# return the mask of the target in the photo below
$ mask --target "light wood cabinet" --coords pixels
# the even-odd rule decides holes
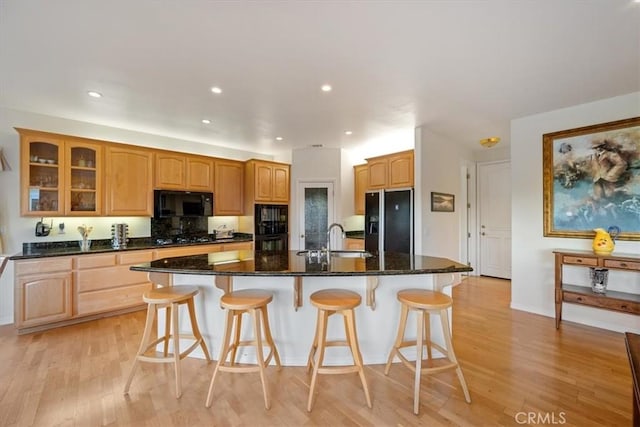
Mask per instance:
[[[155,150],[154,157],[154,187],[158,189],[163,189],[187,191],[212,192],[214,183],[213,172],[213,159],[202,156],[195,156],[172,152]]]
[[[153,216],[153,158],[151,150],[131,146],[116,144],[109,144],[106,148],[105,160],[106,166],[105,186],[106,208],[106,214],[114,216]]]
[[[215,164],[214,195],[214,215],[227,216],[244,215],[244,163],[230,160],[216,159]]]
[[[258,203],[288,204],[289,200],[290,186],[290,166],[286,164],[256,160],[248,160],[245,165],[245,187],[247,194],[246,199],[249,204]],[[245,212],[253,208],[245,206]]]
[[[171,257],[175,257],[206,254],[213,252],[219,252],[223,250],[223,245],[219,244],[213,244],[209,245],[195,245],[191,246],[179,247],[162,248],[154,250],[154,259],[158,259]]]
[[[368,188],[373,190],[380,189],[414,187],[414,154],[413,150],[408,150],[403,152],[367,159],[368,171]]]
[[[97,141],[17,128],[21,138],[21,215],[26,216],[94,216],[103,214],[102,198],[102,180],[103,166],[102,145]]]
[[[14,296],[15,306],[14,313],[15,325],[17,329],[32,327],[72,318],[72,307],[71,300],[72,288],[71,257],[61,257],[57,259],[16,261],[15,266],[15,291]]]
[[[364,244],[364,239],[348,238],[344,239],[344,246],[346,250],[363,250],[365,249]]]
[[[152,286],[147,277],[147,273],[129,270],[131,265],[151,261],[153,257],[153,250],[142,250],[118,253],[112,252],[106,254],[86,255],[76,257],[76,270],[74,274],[74,297],[75,315],[82,316],[135,307],[144,308],[142,294]]]
[[[368,188],[368,174],[369,170],[367,164],[354,166],[354,211],[356,215],[365,215],[365,193]]]

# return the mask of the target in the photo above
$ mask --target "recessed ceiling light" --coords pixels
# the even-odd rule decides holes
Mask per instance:
[[[87,92],[88,96],[96,98],[101,98],[102,96],[102,94],[98,92],[94,91],[89,91]]]
[[[277,141],[282,141],[283,139],[284,138],[279,136],[275,138]]]
[[[325,84],[321,86],[321,90],[324,92],[329,92],[333,89],[332,88],[329,84]]]
[[[212,122],[208,119],[202,119],[202,123],[205,124],[209,124]]]
[[[222,89],[218,87],[215,86],[211,88],[211,92],[215,94],[220,94],[222,93]]]
[[[346,134],[344,135],[352,135],[353,133],[352,131],[348,130],[347,129],[344,133]]]

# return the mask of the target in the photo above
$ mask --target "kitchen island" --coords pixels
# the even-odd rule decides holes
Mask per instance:
[[[269,306],[271,329],[284,365],[296,366],[305,365],[313,336],[316,314],[316,309],[307,303],[308,295],[317,290],[331,288],[351,289],[361,294],[364,303],[356,310],[356,320],[363,359],[366,364],[384,363],[395,337],[400,307],[395,295],[399,289],[410,288],[438,289],[450,293],[448,286],[457,281],[458,273],[472,271],[469,266],[444,258],[396,253],[381,253],[376,256],[366,256],[365,252],[334,251],[330,257],[293,251],[274,252],[229,251],[182,257],[166,258],[132,266],[131,270],[148,272],[155,283],[198,285],[202,294],[196,298],[196,309],[200,329],[215,357],[219,350],[224,324],[224,313],[217,302],[224,292],[255,287],[274,292],[274,300]],[[327,364],[352,363],[347,349],[332,348],[327,353]],[[343,336],[343,325],[329,321],[328,338]],[[255,359],[251,349],[244,349],[239,362],[249,362]],[[433,319],[432,330],[437,342],[441,336],[439,320]],[[181,325],[188,325],[186,313],[181,313]]]

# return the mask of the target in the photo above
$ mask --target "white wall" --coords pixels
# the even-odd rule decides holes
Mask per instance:
[[[513,120],[511,126],[512,206],[512,308],[519,309],[554,317],[554,259],[552,250],[557,248],[591,250],[591,239],[543,238],[542,135],[546,133],[640,116],[640,92]],[[563,304],[563,320],[572,321],[618,331],[634,331],[640,334],[640,317],[572,304]],[[616,252],[640,254],[640,242],[617,241]],[[635,293],[640,293],[640,275],[627,275],[620,279],[624,286],[635,288]],[[614,290],[617,282],[610,277],[609,287]]]
[[[25,128],[136,145],[241,160],[252,158],[271,159],[273,158],[259,153],[248,152],[138,132],[13,110],[0,107],[0,144],[12,170],[0,172],[0,232],[5,253],[11,255],[21,252],[23,242],[41,242],[78,239],[77,225],[85,223],[94,227],[91,237],[95,239],[110,238],[110,225],[116,222],[128,222],[131,237],[139,237],[150,236],[150,218],[96,217],[53,218],[55,229],[49,237],[35,237],[34,233],[35,225],[39,218],[20,216],[19,137],[14,127]],[[13,323],[13,262],[9,262],[0,280],[0,324]],[[61,222],[65,223],[65,235],[57,234],[57,225]],[[47,224],[52,219],[46,218]]]

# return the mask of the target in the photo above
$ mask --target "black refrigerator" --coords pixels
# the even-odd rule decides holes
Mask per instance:
[[[365,250],[374,254],[382,251],[414,254],[414,189],[400,189],[398,190],[384,190],[365,192]]]

